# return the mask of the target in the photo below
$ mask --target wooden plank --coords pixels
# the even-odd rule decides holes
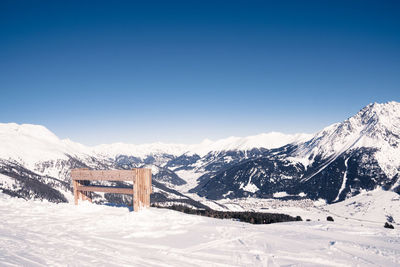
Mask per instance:
[[[96,170],[78,169],[74,169],[72,170],[71,171],[71,176],[72,180],[92,180],[105,181],[103,180],[112,181],[130,181],[134,180],[135,176],[135,172],[131,170]]]
[[[126,194],[131,194],[133,193],[133,189],[129,188],[125,188],[109,187],[90,186],[78,186],[77,189],[78,191],[82,191],[99,192],[115,193]]]

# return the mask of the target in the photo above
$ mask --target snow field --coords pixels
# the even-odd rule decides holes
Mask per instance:
[[[400,262],[400,233],[398,229],[391,230],[371,225],[360,226],[358,222],[296,222],[265,225],[254,225],[228,220],[222,220],[184,214],[170,210],[151,208],[138,213],[130,212],[127,208],[96,205],[84,202],[78,206],[17,199],[0,194],[0,213],[2,217],[0,224],[0,263],[6,266],[63,266],[67,265],[78,266],[254,266],[278,266],[294,264],[304,266],[374,266],[398,266]]]

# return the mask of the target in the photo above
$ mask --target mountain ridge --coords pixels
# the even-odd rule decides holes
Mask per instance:
[[[10,124],[0,124],[0,173],[9,177],[0,182],[0,189],[26,198],[45,195],[42,191],[50,186],[61,192],[69,200],[70,196],[64,185],[70,183],[69,173],[72,168],[111,169],[129,169],[139,167],[152,168],[156,188],[153,200],[174,201],[183,197],[181,193],[195,193],[210,199],[251,197],[272,198],[279,192],[295,197],[317,199],[322,198],[329,202],[337,202],[356,195],[363,190],[371,190],[380,187],[400,193],[400,103],[393,101],[385,104],[372,103],[363,108],[356,114],[341,122],[333,124],[312,135],[304,134],[287,135],[275,132],[246,137],[231,137],[214,141],[206,140],[199,144],[191,145],[168,144],[160,143],[137,145],[119,143],[92,147],[88,147],[67,139],[60,139],[43,126]],[[35,183],[26,183],[24,179],[40,181]],[[99,196],[97,200],[102,201],[108,196]],[[61,196],[55,201],[64,201]],[[23,189],[30,185],[34,187]],[[120,201],[130,201],[125,198]],[[52,195],[47,199],[54,199]]]
[[[333,124],[316,133],[313,138],[305,142],[279,148],[260,157],[243,161],[239,164],[215,173],[210,176],[191,191],[213,199],[219,199],[226,196],[237,197],[253,196],[260,197],[270,197],[276,192],[284,191],[292,195],[297,195],[304,192],[312,199],[322,198],[330,202],[339,201],[358,194],[362,190],[372,190],[380,186],[399,193],[400,151],[400,103],[394,102],[380,104],[374,103],[366,106],[353,116],[340,123]]]
[[[243,150],[250,150],[254,148],[275,148],[293,142],[299,142],[311,137],[312,134],[299,133],[297,134],[287,134],[276,132],[263,133],[256,135],[241,137],[232,136],[214,141],[207,139],[198,144],[179,144],[158,142],[145,144],[134,144],[120,143],[102,144],[94,146],[87,146],[73,141],[69,139],[61,139],[43,125],[7,123],[0,123],[0,141],[2,146],[8,143],[12,143],[12,139],[17,139],[18,143],[28,140],[38,142],[45,144],[54,145],[49,149],[56,150],[54,146],[55,144],[60,151],[63,147],[66,154],[71,154],[75,155],[82,154],[93,154],[114,157],[120,155],[133,155],[141,157],[145,157],[151,154],[169,154],[177,156],[184,154],[197,154],[203,156],[209,152],[214,151]],[[1,151],[7,151],[7,148]]]

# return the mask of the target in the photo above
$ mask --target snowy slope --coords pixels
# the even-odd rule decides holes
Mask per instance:
[[[0,193],[0,212],[3,216],[0,222],[0,262],[4,265],[33,266],[56,266],[60,265],[93,266],[230,266],[388,266],[398,266],[400,262],[400,233],[398,229],[391,230],[371,225],[362,225],[354,222],[334,223],[324,221],[283,223],[267,225],[256,225],[184,214],[173,211],[153,208],[137,213],[130,212],[125,208],[95,205],[87,203],[79,205],[44,203],[10,198]]]
[[[400,225],[400,195],[390,191],[386,191],[378,188],[372,191],[364,191],[358,195],[338,203],[326,206],[324,209],[338,216],[356,219],[362,221],[366,221],[380,223],[383,221],[389,220]]]
[[[332,204],[328,204],[322,199],[315,201],[308,199],[295,200],[291,199],[272,199],[250,198],[222,199],[217,201],[220,210],[245,211],[268,212],[281,213],[288,214],[292,216],[300,215],[303,219],[324,220],[328,216],[333,216],[335,220],[342,223],[348,221],[364,223],[378,226],[382,226],[386,221],[390,221],[396,226],[400,227],[400,195],[391,191],[383,190],[381,187],[371,191],[363,191],[358,195],[337,203]]]

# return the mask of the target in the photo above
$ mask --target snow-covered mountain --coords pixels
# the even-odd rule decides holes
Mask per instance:
[[[264,149],[280,146],[289,142],[300,142],[312,136],[305,134],[286,135],[279,133],[264,134],[242,138],[232,137],[215,141],[206,140],[199,144],[192,145],[159,143],[138,145],[120,143],[90,147],[66,139],[62,140],[43,126],[38,125],[9,123],[0,125],[0,171],[3,175],[0,181],[0,188],[10,194],[27,198],[46,198],[52,201],[63,201],[71,199],[69,173],[71,168],[84,167],[96,169],[103,169],[116,168],[129,169],[135,167],[152,167],[155,181],[159,187],[163,187],[163,193],[169,195],[179,193],[165,188],[162,184],[172,187],[187,183],[175,173],[172,167],[181,163],[181,158],[190,158],[196,161],[210,153],[217,154],[222,154],[232,150],[241,151],[236,163],[242,158],[241,154],[255,148]],[[51,188],[61,193],[57,197],[45,195]],[[215,163],[216,159],[212,157],[205,160],[199,166]],[[198,170],[187,165],[184,166],[194,171]]]
[[[224,139],[213,141],[207,139],[198,144],[176,144],[156,143],[136,145],[120,143],[106,144],[90,147],[74,142],[68,139],[61,140],[53,133],[43,126],[39,125],[8,123],[0,123],[0,159],[16,160],[29,166],[33,163],[56,159],[67,159],[67,155],[76,157],[101,156],[112,158],[122,155],[133,156],[143,159],[151,155],[160,155],[165,154],[175,156],[179,156],[184,154],[204,156],[210,152],[219,152],[235,150],[240,150],[244,151],[256,148],[276,148],[291,143],[301,142],[311,138],[312,134],[286,134],[274,132],[245,137],[231,137]]]
[[[69,174],[70,168],[83,167],[98,169],[148,167],[153,168],[153,176],[156,189],[153,199],[161,200],[182,199],[187,192],[195,193],[213,199],[245,197],[250,196],[268,198],[282,192],[291,197],[316,199],[322,198],[330,202],[340,201],[357,194],[363,190],[371,190],[380,187],[396,192],[400,191],[400,103],[391,102],[383,104],[370,104],[345,121],[328,126],[314,135],[304,134],[287,135],[276,132],[246,137],[231,137],[215,141],[206,140],[199,144],[168,144],[160,143],[137,145],[120,143],[90,147],[67,140],[60,139],[44,127],[36,125],[0,124],[0,189],[9,194],[29,198],[46,198],[52,201],[65,201],[72,198]],[[51,196],[45,193],[52,191]]]
[[[399,151],[400,141],[400,104],[396,102],[391,102],[384,104],[373,103],[365,107],[354,116],[341,123],[337,123],[330,126],[317,133],[311,140],[302,144],[293,155],[300,160],[305,160],[306,165],[310,165],[315,159],[317,155],[324,159],[330,158],[332,161],[344,152],[352,149],[367,148],[375,148],[378,150],[375,155],[379,165],[388,177],[392,177],[398,173],[400,169],[400,155]]]
[[[261,157],[243,161],[229,168],[222,169],[204,180],[192,191],[211,198],[217,199],[225,197],[240,197],[251,195],[262,197],[272,197],[274,193],[283,191],[291,195],[306,193],[309,198],[324,198],[330,202],[338,201],[357,194],[362,190],[371,190],[380,186],[399,193],[400,151],[400,103],[393,102],[382,104],[371,104],[362,109],[354,116],[341,123],[337,123],[327,127],[313,136],[310,140],[296,144],[292,144],[268,151]]]
[[[186,144],[174,144],[156,143],[139,145],[119,143],[99,145],[91,148],[94,153],[105,156],[111,157],[115,157],[119,155],[130,155],[141,158],[145,158],[150,155],[165,154],[176,156],[185,155],[195,155],[204,156],[211,152],[220,152],[236,150],[244,151],[256,148],[267,148],[267,149],[280,147],[287,144],[301,142],[309,139],[313,136],[310,134],[285,134],[277,132],[272,132],[246,137],[230,137],[214,141],[207,139],[198,144],[184,145]]]
[[[89,148],[69,140],[61,140],[53,133],[43,126],[39,125],[24,124],[20,125],[13,123],[4,124],[0,122],[0,158],[4,160],[11,160],[19,162],[25,166],[30,168],[34,168],[35,163],[40,162],[57,159],[68,159],[67,155],[79,157],[83,157],[89,155],[91,152]]]

